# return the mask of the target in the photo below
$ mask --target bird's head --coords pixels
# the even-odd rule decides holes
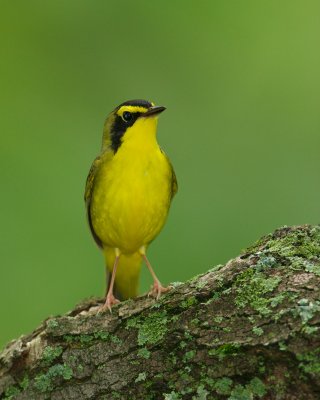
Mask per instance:
[[[105,123],[102,146],[103,151],[104,149],[111,148],[115,154],[123,142],[135,140],[147,141],[151,138],[155,137],[157,125],[157,118],[160,113],[166,109],[162,106],[155,106],[154,103],[144,100],[130,100],[121,104],[112,111],[107,118]]]

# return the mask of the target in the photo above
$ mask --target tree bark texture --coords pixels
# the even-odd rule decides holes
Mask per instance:
[[[112,312],[97,313],[97,306],[102,305],[102,299],[85,301],[65,315],[47,319],[31,334],[9,343],[0,355],[0,399],[164,399],[168,400],[189,399],[197,400],[214,399],[244,400],[255,399],[320,399],[320,226],[284,227],[263,238],[225,265],[219,265],[185,283],[175,283],[170,291],[157,301],[145,296],[124,302],[114,307]]]

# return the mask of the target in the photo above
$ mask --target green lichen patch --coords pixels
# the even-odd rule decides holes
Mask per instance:
[[[178,392],[177,394],[175,391],[171,391],[170,393],[165,393],[164,396],[164,400],[180,400],[181,398],[181,397]]]
[[[231,394],[233,383],[232,379],[225,377],[220,379],[219,379],[212,385],[217,394],[226,395],[227,395]]]
[[[309,320],[313,318],[315,314],[316,313],[320,312],[320,301],[316,301],[314,302],[304,298],[299,300],[297,306],[296,310],[298,314],[301,318],[303,323],[306,324]]]
[[[29,384],[30,380],[29,382],[29,378],[26,374],[19,384],[22,390],[26,390],[28,388]]]
[[[311,259],[306,259],[300,256],[294,256],[292,257],[288,257],[289,262],[290,262],[289,266],[290,270],[296,271],[300,270],[304,270],[309,273],[312,273],[317,276],[320,276],[320,260],[318,257],[314,257]]]
[[[209,269],[208,272],[210,273],[219,271],[223,266],[224,268],[224,264],[218,264],[214,266]]]
[[[231,400],[250,400],[257,399],[261,398],[265,396],[267,392],[267,388],[260,378],[255,377],[245,384],[241,384],[234,382],[231,378],[227,377],[223,377],[218,379],[213,379],[208,377],[204,377],[201,373],[201,384],[209,390],[212,395],[214,393],[221,396],[229,396],[227,397],[222,397]]]
[[[252,394],[249,389],[239,384],[235,386],[235,387],[232,391],[228,400],[252,400]]]
[[[320,375],[320,348],[315,349],[315,350],[297,355],[297,359],[300,361],[299,366],[300,369],[306,374],[310,374],[310,375],[319,377]]]
[[[186,329],[184,333],[184,336],[186,340],[190,341],[194,339],[192,334],[191,334],[189,330]]]
[[[163,338],[167,332],[168,328],[167,329],[168,319],[166,310],[161,312],[154,312],[146,317],[142,317],[142,316],[129,319],[127,323],[127,329],[132,328],[138,329],[138,342],[139,346],[143,346],[147,344],[156,344],[160,342]]]
[[[255,266],[258,271],[262,271],[268,268],[271,268],[277,266],[277,262],[276,258],[263,252],[259,253],[259,258]]]
[[[259,336],[263,335],[264,332],[262,328],[260,327],[256,327],[255,325],[252,329],[252,331],[255,335]]]
[[[198,302],[195,296],[192,296],[188,297],[185,301],[184,299],[181,303],[181,307],[185,309],[186,309],[193,306],[197,304]]]
[[[285,292],[282,292],[274,296],[270,299],[270,306],[273,308],[277,307],[277,306],[283,302],[286,297],[288,298],[293,296],[289,293]]]
[[[200,290],[207,285],[207,282],[204,280],[199,280],[196,284],[196,289]]]
[[[177,281],[175,282],[171,282],[170,285],[171,286],[174,288],[176,288],[184,284],[184,282]]]
[[[269,240],[270,240],[272,236],[270,234],[265,236],[256,241],[250,246],[242,250],[241,253],[242,258],[245,258],[260,251],[261,251],[268,241]]]
[[[56,364],[49,368],[49,369],[46,373],[40,374],[35,377],[34,384],[35,388],[39,391],[44,393],[45,392],[52,391],[54,388],[54,380],[59,377],[65,380],[70,380],[73,375],[73,371],[68,365],[64,364]]]
[[[241,384],[234,382],[231,378],[227,377],[223,377],[218,379],[214,379],[206,377],[201,376],[201,384],[200,384],[207,394],[216,394],[220,396],[229,396],[227,397],[222,397],[231,400],[250,400],[263,398],[267,393],[267,388],[260,378],[256,377],[252,378],[249,382],[245,384]],[[206,389],[210,390],[208,393]]]
[[[280,341],[278,344],[280,351],[286,351],[288,348],[287,344],[283,341]]]
[[[308,335],[312,335],[318,333],[319,329],[319,327],[306,325],[302,327],[302,332]]]
[[[171,317],[171,321],[174,322],[180,321],[179,320],[180,316],[179,315],[175,315]]]
[[[206,400],[209,393],[204,387],[203,385],[199,385],[197,388],[196,393],[197,394],[193,396],[192,400]]]
[[[257,377],[254,377],[249,383],[249,384],[245,386],[250,389],[253,396],[256,396],[260,398],[264,396],[266,393],[266,388],[265,384]]]
[[[267,248],[270,253],[276,253],[283,257],[291,257],[295,256],[302,257],[306,259],[311,259],[314,257],[320,257],[320,230],[319,225],[310,229],[310,227],[301,227],[297,229],[292,229],[288,228],[287,234],[286,234],[281,237],[275,237],[275,239],[268,241]]]
[[[265,295],[272,292],[279,285],[281,278],[277,276],[271,277],[267,277],[264,273],[257,271],[251,267],[246,270],[239,275],[235,282],[234,287],[237,294],[235,299],[235,303],[238,307],[242,308],[249,306],[260,314],[263,315],[269,315],[272,311],[269,306],[270,306],[272,299],[265,297]]]
[[[191,325],[195,326],[199,326],[201,321],[197,318],[195,318],[191,320]]]
[[[47,323],[47,327],[49,330],[53,330],[59,326],[58,321],[54,318],[52,318],[48,320]]]
[[[139,373],[139,374],[135,380],[135,383],[142,382],[140,381],[145,381],[147,376],[146,372],[141,372],[143,373]]]
[[[315,275],[320,277],[320,264],[317,264],[309,262],[305,262],[304,264],[305,270],[306,272],[313,273]]]
[[[257,377],[254,377],[248,384],[244,386],[239,384],[234,387],[228,400],[250,400],[254,399],[261,398],[266,394],[266,388],[263,382]]]
[[[228,326],[230,322],[229,319],[221,316],[214,316],[212,319],[212,323],[210,323],[210,327],[216,331],[224,332],[227,333],[232,331],[232,327]],[[210,322],[206,321],[205,322],[200,325],[203,326],[208,326]],[[207,325],[204,324],[207,323]]]
[[[186,352],[183,357],[183,362],[185,362],[185,363],[190,361],[195,357],[196,353],[196,351],[195,350],[191,350],[187,352]]]
[[[228,343],[230,344],[225,344],[216,348],[209,350],[208,355],[218,357],[220,361],[221,360],[228,356],[234,356],[238,355],[241,351],[241,347],[240,344],[234,343]]]
[[[304,226],[288,228],[289,227],[283,227],[268,235],[262,238],[243,252],[245,256],[254,254],[261,257],[261,253],[265,255],[262,257],[273,257],[276,259],[281,258],[291,260],[292,265],[292,269],[296,268],[303,269],[302,260],[310,260],[316,258],[320,259],[320,226],[316,226],[312,227],[308,225]]]
[[[138,350],[138,356],[145,359],[149,359],[151,354],[149,350],[146,348],[144,347]]]
[[[155,344],[159,342],[165,335],[167,331],[167,319],[166,312],[162,312],[160,313],[156,313],[152,314],[146,318],[140,326],[138,334],[138,344],[143,346],[145,344]]]
[[[7,400],[15,399],[13,398],[18,395],[21,391],[20,390],[17,386],[9,386],[5,391],[5,395],[4,399]]]
[[[41,357],[44,365],[49,365],[62,354],[63,350],[64,349],[60,346],[46,346],[44,350]]]
[[[181,342],[180,340],[179,347],[179,348],[184,349],[186,346],[187,348],[187,343],[186,342],[182,340]]]
[[[27,389],[29,385],[29,378],[26,374],[21,381],[16,385],[12,385],[8,387],[5,391],[5,395],[4,399],[6,400],[10,400],[13,399],[20,393]]]
[[[111,334],[109,334],[109,338],[111,342],[118,345],[122,345],[123,342],[122,339],[121,340],[118,336]],[[107,339],[102,339],[105,340],[109,340]]]

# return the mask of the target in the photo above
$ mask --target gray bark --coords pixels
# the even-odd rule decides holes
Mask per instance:
[[[145,296],[122,303],[113,308],[112,316],[109,312],[96,314],[102,299],[93,299],[82,303],[66,315],[47,319],[31,334],[9,343],[0,355],[0,399],[198,399],[228,399],[232,400],[267,399],[320,399],[320,394],[320,226],[305,226],[279,229],[260,240],[238,257],[184,283],[177,284],[157,301]]]

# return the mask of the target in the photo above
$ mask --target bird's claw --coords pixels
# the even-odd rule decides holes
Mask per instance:
[[[98,312],[99,313],[105,312],[108,309],[112,314],[112,306],[121,302],[117,299],[116,299],[112,293],[111,293],[106,296],[106,298],[105,303],[101,306]]]
[[[160,297],[162,293],[164,293],[168,292],[171,288],[170,286],[168,287],[163,287],[159,281],[155,281],[151,289],[148,293],[148,297],[152,296],[158,300]]]

